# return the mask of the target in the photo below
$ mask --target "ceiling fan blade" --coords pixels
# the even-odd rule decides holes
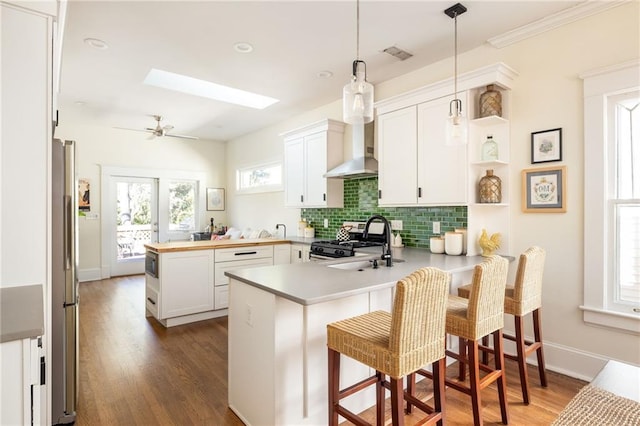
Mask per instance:
[[[185,135],[171,134],[166,134],[163,136],[169,137],[180,138],[185,139],[196,140],[200,139],[197,137]]]
[[[139,129],[128,128],[118,127],[112,127],[115,129],[127,130],[131,131],[144,132],[146,133],[153,132],[154,129],[145,129],[147,130]]]

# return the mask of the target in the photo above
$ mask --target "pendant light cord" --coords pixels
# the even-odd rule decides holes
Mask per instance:
[[[359,22],[360,18],[359,7],[359,0],[357,0],[357,14],[356,12],[357,18],[357,22],[356,41],[356,60],[359,60]]]
[[[454,96],[456,100],[457,98],[457,56],[458,58],[457,49],[457,17],[458,13],[454,11]]]

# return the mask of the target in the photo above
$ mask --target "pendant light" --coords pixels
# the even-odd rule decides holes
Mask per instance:
[[[366,67],[366,63],[359,59],[359,0],[357,0],[357,5],[356,52],[356,60],[353,61],[350,82],[345,85],[343,89],[343,121],[350,124],[363,124],[373,121],[373,85],[367,82]]]
[[[443,12],[454,20],[454,98],[449,105],[449,116],[446,122],[446,145],[462,145],[467,143],[467,120],[462,111],[462,101],[458,99],[457,82],[457,17],[467,11],[466,7],[458,3]]]

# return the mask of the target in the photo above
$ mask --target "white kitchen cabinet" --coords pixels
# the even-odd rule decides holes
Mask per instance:
[[[417,183],[418,189],[416,202],[420,205],[464,205],[467,201],[467,146],[447,146],[446,141],[445,123],[449,113],[449,104],[454,96],[447,96],[417,105],[417,136],[418,140],[417,153]],[[466,93],[459,93],[458,95],[464,106],[468,104]],[[467,113],[463,109],[463,114]]]
[[[214,250],[197,250],[195,251],[184,251],[164,253],[160,254],[160,263],[159,286],[162,297],[159,303],[159,318],[164,319],[213,310],[214,306]]]
[[[46,420],[42,418],[42,405],[46,406],[46,402],[42,400],[42,374],[40,362],[43,355],[42,347],[38,343],[38,338],[28,338],[0,343],[0,377],[2,377],[2,390],[0,394],[0,425],[46,425]]]
[[[310,256],[310,245],[306,244],[291,244],[291,256],[290,263],[299,263],[308,262],[310,259],[309,254]]]
[[[343,181],[339,179],[328,179],[323,176],[327,171],[342,163],[343,159],[343,143],[344,123],[332,120],[324,120],[317,123],[282,134],[284,138],[284,161],[285,207],[343,207]]]
[[[263,266],[270,266],[274,264],[274,245],[266,246],[254,246],[235,248],[220,249],[216,250],[215,263],[215,310],[228,308],[228,289],[229,279],[224,273],[231,270],[240,269],[253,268]]]
[[[416,157],[417,147],[417,106],[410,106],[405,108],[380,115],[377,122],[378,136],[378,152],[379,174],[378,180],[379,192],[379,205],[415,205],[417,200],[417,161]]]
[[[273,262],[274,265],[283,264],[287,264],[291,263],[291,244],[280,244],[278,245],[274,245]]]
[[[378,117],[379,180],[379,206],[452,205],[466,204],[467,197],[466,160],[466,146],[446,146],[445,125],[451,96],[447,96],[383,114]],[[464,105],[466,105],[465,93],[459,93]]]

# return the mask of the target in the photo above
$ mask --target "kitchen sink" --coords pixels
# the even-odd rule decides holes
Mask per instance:
[[[358,260],[358,261],[338,263],[327,265],[329,267],[337,269],[350,270],[356,270],[373,269],[373,260]],[[385,261],[377,259],[378,264],[378,268],[382,268],[386,267]],[[393,259],[393,263],[399,263],[404,262],[404,259]]]
[[[372,269],[372,262],[368,260],[363,260],[361,261],[347,262],[328,265],[328,267],[337,269],[350,270],[357,270]],[[380,260],[379,263],[380,265]]]

